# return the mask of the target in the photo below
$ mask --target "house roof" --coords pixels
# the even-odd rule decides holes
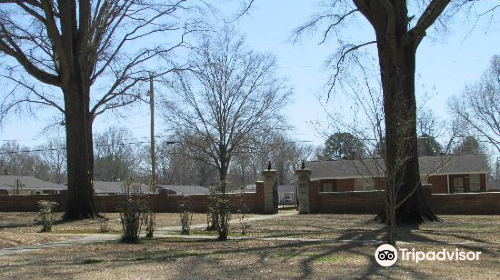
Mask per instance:
[[[94,181],[94,192],[97,194],[104,194],[108,193],[115,194],[120,194],[125,193],[124,189],[123,182],[119,181]],[[140,186],[138,190],[133,190],[132,192],[136,192],[145,194],[150,192],[150,189],[148,185],[140,183],[141,184],[137,184]]]
[[[9,187],[13,189],[16,188],[16,180],[22,189],[29,190],[57,190],[55,191],[67,190],[67,186],[53,183],[45,181],[29,176],[5,175],[0,175],[0,186],[5,185],[3,186]]]
[[[11,186],[6,185],[4,184],[0,184],[0,190],[12,190],[15,189]]]
[[[158,185],[157,188],[160,189],[169,190],[181,195],[206,195],[210,193],[209,189],[206,187],[201,186],[183,185]]]
[[[384,177],[384,163],[382,159],[365,159],[361,160],[349,160],[327,161],[314,161],[306,162],[306,167],[312,170],[311,180],[332,179],[363,178],[361,177]],[[420,173],[427,176],[432,175],[461,174],[484,173],[488,172],[486,157],[483,155],[446,155],[444,156],[428,156],[419,158]]]

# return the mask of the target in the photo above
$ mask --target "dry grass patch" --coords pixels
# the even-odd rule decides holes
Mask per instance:
[[[400,262],[389,268],[384,268],[375,263],[373,255],[377,245],[343,244],[327,242],[298,242],[247,240],[223,242],[200,240],[170,239],[147,240],[138,245],[117,244],[112,242],[67,248],[52,249],[40,252],[4,257],[0,258],[0,270],[4,279],[24,279],[28,278],[45,279],[483,279],[500,279],[500,245],[457,247],[464,250],[479,250],[483,252],[480,261],[442,262],[422,262],[418,263]],[[456,246],[420,245],[414,248],[426,251],[447,249],[454,250]]]
[[[248,236],[261,237],[286,237],[320,239],[351,240],[384,240],[386,232],[383,224],[374,220],[375,215],[353,215],[319,214],[317,215],[298,215],[281,217],[277,219],[251,222],[247,231]],[[443,222],[426,223],[418,227],[401,227],[398,232],[399,240],[407,241],[428,242],[500,242],[500,216],[441,215]]]
[[[39,233],[42,226],[37,220],[38,213],[32,212],[0,212],[0,248],[3,248],[53,242],[75,238],[83,234],[96,234],[100,233],[100,224],[98,219],[91,219],[71,221],[62,221],[62,213],[56,213],[56,220],[52,228],[52,233]],[[180,226],[179,214],[175,213],[157,213],[156,220],[157,227]],[[102,213],[101,215],[108,219],[108,233],[120,233],[122,229],[121,226],[118,213]],[[193,224],[202,223],[206,222],[206,214],[193,214]]]

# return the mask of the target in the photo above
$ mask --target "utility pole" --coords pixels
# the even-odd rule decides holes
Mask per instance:
[[[155,145],[154,124],[154,93],[153,76],[154,75],[150,74],[150,88],[149,92],[150,100],[150,106],[151,122],[150,126],[151,136],[151,166],[152,170],[151,185],[151,190],[152,192],[156,192],[156,186],[157,182],[156,175],[156,162]]]

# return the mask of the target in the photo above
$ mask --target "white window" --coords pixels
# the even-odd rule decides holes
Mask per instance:
[[[319,192],[321,193],[332,192],[333,192],[333,186],[332,182],[325,182],[321,184]]]
[[[453,178],[453,193],[463,193],[464,191],[463,177],[457,177]]]
[[[470,191],[473,192],[479,192],[480,190],[480,175],[478,174],[471,174],[469,178],[470,178]]]
[[[355,186],[354,190],[357,191],[363,191],[374,190],[375,188],[375,184],[373,178],[359,178],[355,179]]]

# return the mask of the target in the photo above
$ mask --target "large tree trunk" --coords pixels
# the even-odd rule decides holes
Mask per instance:
[[[420,224],[425,221],[437,221],[438,219],[430,208],[425,199],[420,181],[416,127],[415,75],[415,67],[416,43],[412,42],[403,43],[403,39],[388,38],[382,36],[377,37],[377,43],[384,98],[384,103],[386,134],[386,167],[391,170],[387,173],[394,176],[394,186],[397,191],[397,203],[410,196],[396,211],[396,224]],[[381,217],[384,221],[386,217]]]
[[[88,94],[82,85],[78,83],[77,78],[68,83],[67,88],[63,89],[65,98],[66,126],[67,167],[68,175],[68,193],[66,205],[66,211],[64,217],[67,219],[80,219],[96,217],[97,213],[94,204],[93,198],[92,175],[93,174],[91,153],[88,152],[92,149],[92,142],[89,143],[91,129],[89,129],[90,124],[88,116]]]

